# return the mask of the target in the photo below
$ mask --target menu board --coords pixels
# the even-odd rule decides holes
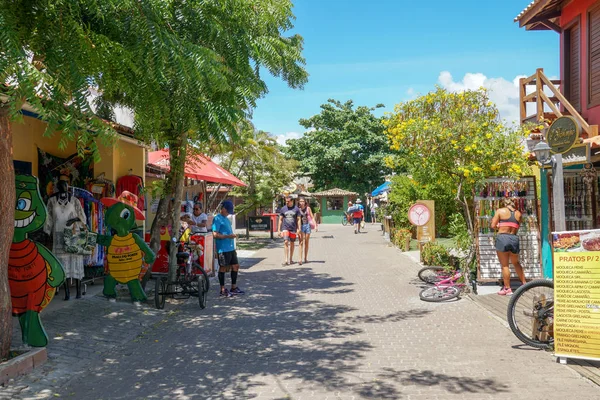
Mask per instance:
[[[554,321],[555,355],[559,357],[578,358],[600,360],[600,230],[581,230],[579,231],[553,233],[555,302]]]

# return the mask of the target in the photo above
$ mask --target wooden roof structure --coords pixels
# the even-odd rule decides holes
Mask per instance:
[[[519,27],[524,27],[528,30],[553,30],[560,33],[561,29],[558,22],[561,14],[563,2],[562,0],[533,0],[530,4],[515,17],[514,22],[519,22]]]
[[[315,193],[312,194],[313,197],[341,197],[345,196],[352,197],[357,197],[358,193],[345,190],[337,188],[333,188],[328,190]]]

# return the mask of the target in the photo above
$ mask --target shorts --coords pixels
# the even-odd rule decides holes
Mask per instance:
[[[496,250],[500,252],[510,252],[514,254],[519,254],[520,250],[520,246],[519,239],[518,235],[512,234],[506,234],[502,233],[497,235],[495,246]]]
[[[310,234],[311,232],[311,228],[309,223],[305,224],[304,223],[301,227],[301,232],[305,234]]]
[[[284,240],[285,241],[295,242],[297,236],[296,232],[292,232],[287,230],[283,230],[282,233]]]
[[[221,272],[230,272],[232,266],[236,265],[240,265],[237,256],[237,252],[234,250],[232,251],[220,253],[218,258],[220,267],[225,269],[226,270]]]
[[[360,223],[362,219],[363,218],[353,218],[353,223],[356,224],[360,224]]]

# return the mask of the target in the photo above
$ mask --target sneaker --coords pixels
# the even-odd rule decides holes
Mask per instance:
[[[509,288],[503,287],[497,294],[499,295],[508,296],[513,294],[512,290],[509,286]]]
[[[241,290],[239,287],[235,287],[237,288],[231,290],[230,293],[232,295],[241,295],[245,294],[245,291]]]
[[[233,296],[229,290],[225,289],[222,291],[220,291],[219,296],[219,297],[223,297],[228,298]]]

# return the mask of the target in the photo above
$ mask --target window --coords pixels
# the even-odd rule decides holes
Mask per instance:
[[[334,197],[332,198],[327,198],[327,210],[342,210],[343,208],[343,198],[339,197]]]
[[[600,7],[596,6],[588,12],[588,86],[588,102],[589,107],[600,105]]]
[[[581,107],[580,74],[581,74],[580,65],[580,38],[581,40],[579,18],[577,20],[567,28],[564,31],[563,37],[564,43],[564,69],[564,89],[563,93],[567,99],[576,110],[580,111]]]

